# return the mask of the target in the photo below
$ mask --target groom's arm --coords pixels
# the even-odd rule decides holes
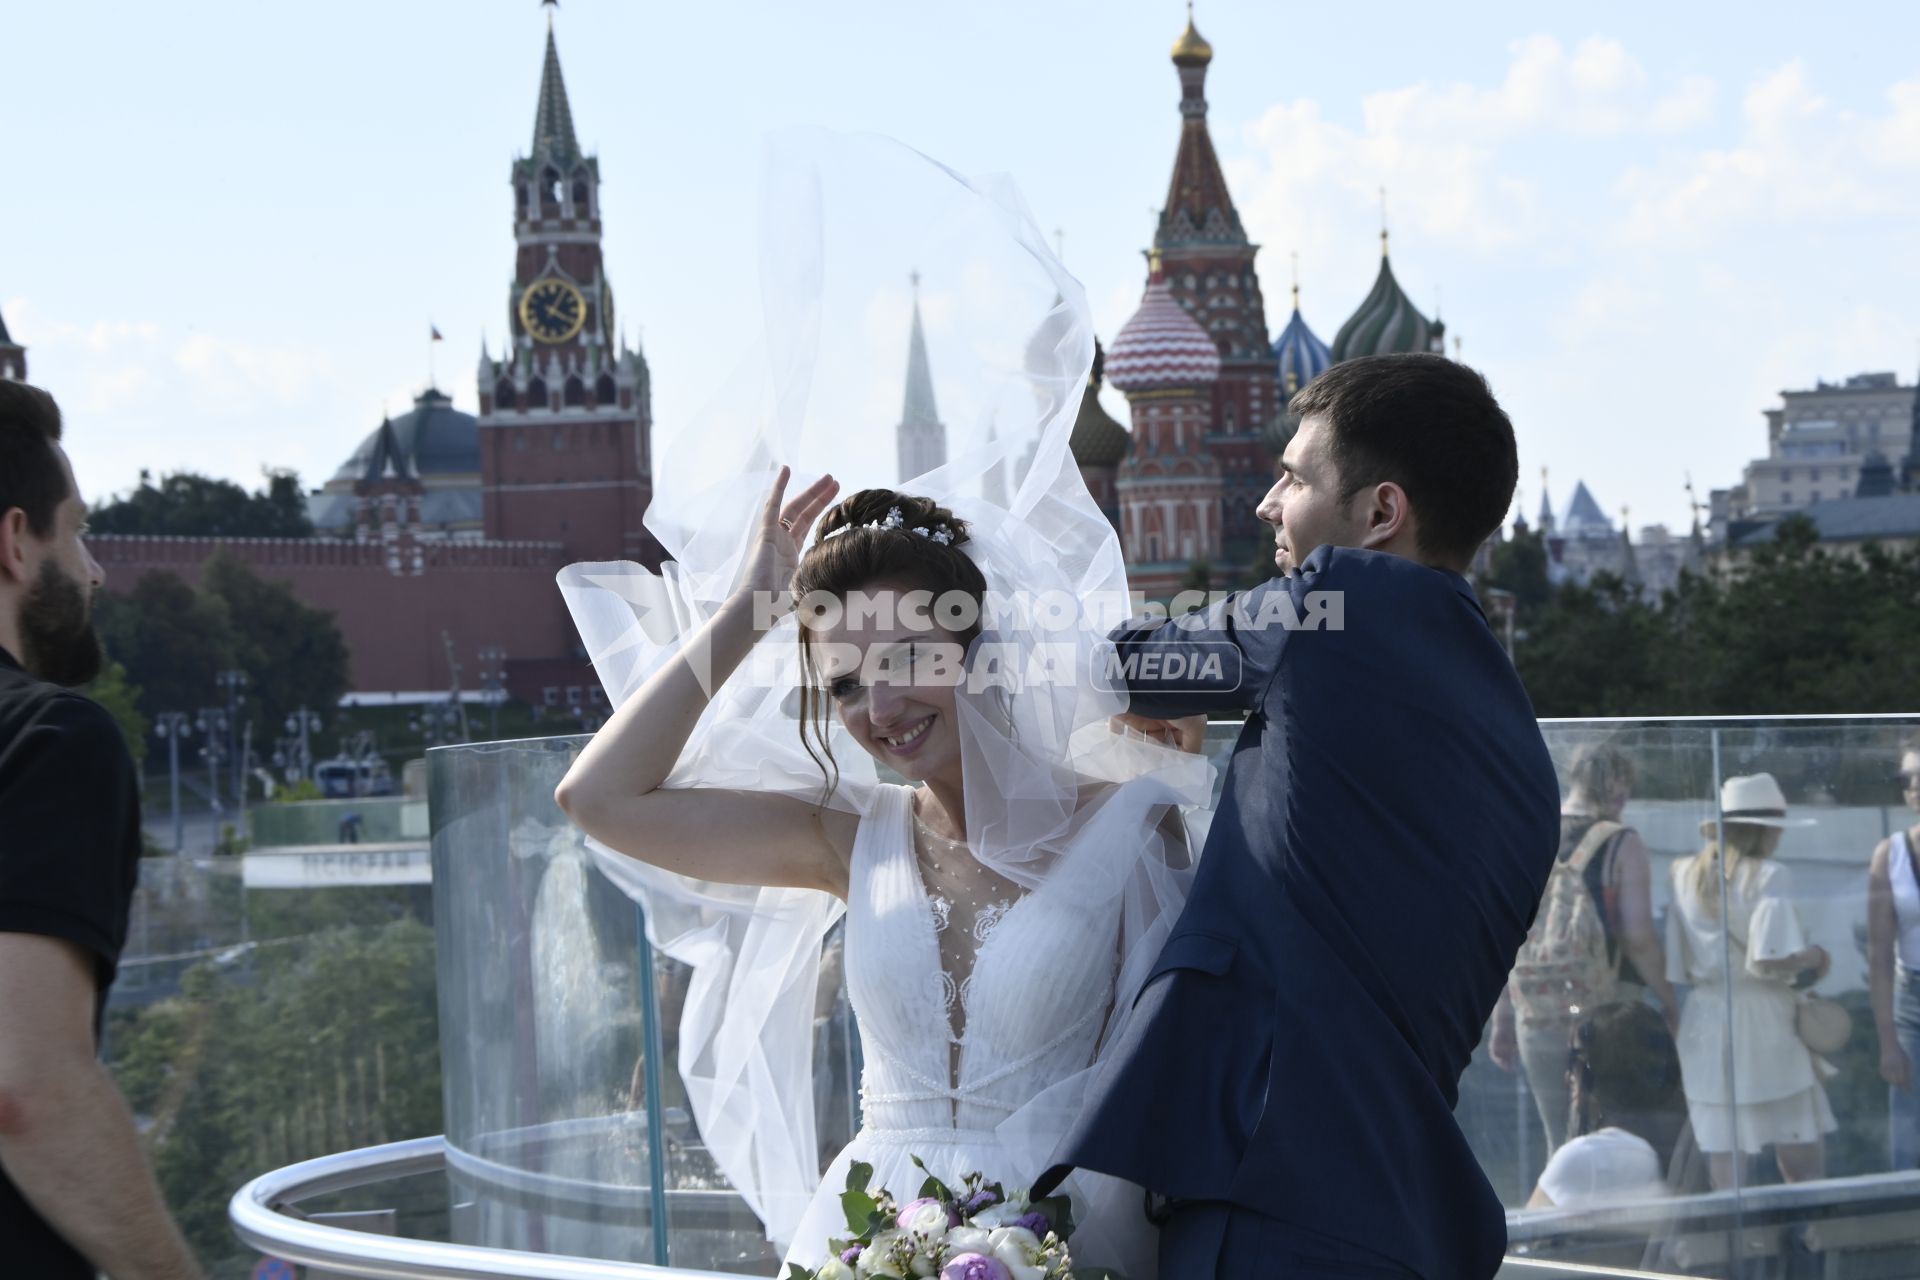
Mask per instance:
[[[1115,649],[1109,670],[1116,687],[1123,687],[1129,696],[1129,712],[1157,719],[1247,710],[1257,705],[1278,666],[1289,629],[1285,619],[1300,615],[1293,579],[1275,579],[1250,590],[1233,594],[1204,610],[1172,619],[1136,618],[1120,625],[1108,637]]]

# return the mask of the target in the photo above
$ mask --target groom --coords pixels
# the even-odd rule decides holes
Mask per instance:
[[[1529,927],[1559,844],[1557,781],[1528,699],[1462,572],[1511,504],[1518,467],[1511,423],[1478,373],[1437,355],[1358,358],[1331,367],[1291,401],[1300,423],[1258,514],[1275,528],[1279,578],[1176,623],[1129,623],[1113,634],[1137,718],[1246,714],[1188,903],[1136,1002],[1116,1048],[1037,1194],[1077,1165],[1140,1183],[1162,1227],[1162,1280],[1359,1276],[1484,1280],[1501,1266],[1504,1213],[1451,1114],[1460,1078]],[[1152,652],[1226,656],[1209,684],[1149,675],[1208,664],[1126,661]]]

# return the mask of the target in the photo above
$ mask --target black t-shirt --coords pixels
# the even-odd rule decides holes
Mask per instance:
[[[0,649],[0,931],[60,937],[93,957],[96,976],[96,1036],[125,939],[141,848],[139,805],[133,763],[111,714],[86,697],[33,678]],[[92,1280],[94,1269],[40,1218],[0,1170],[0,1269],[9,1275]]]

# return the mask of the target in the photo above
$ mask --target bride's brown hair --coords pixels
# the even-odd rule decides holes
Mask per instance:
[[[969,539],[968,523],[931,499],[880,488],[856,491],[822,515],[813,542],[801,559],[791,587],[796,602],[820,592],[842,601],[854,592],[884,583],[927,592],[937,601],[950,592],[963,592],[975,602],[974,621],[956,635],[963,648],[976,639],[987,583],[977,564],[960,549]],[[838,768],[828,739],[829,700],[811,653],[811,628],[803,623],[798,629],[803,677],[800,692],[801,743],[822,771],[828,796],[838,786]],[[875,527],[891,524],[891,513],[897,509],[900,519],[893,527]],[[944,543],[931,535],[943,531],[949,536]]]

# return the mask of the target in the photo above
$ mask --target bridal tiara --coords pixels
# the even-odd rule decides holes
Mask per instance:
[[[899,530],[905,528],[904,518],[901,509],[897,506],[890,508],[884,520],[873,520],[864,525],[843,525],[822,535],[821,542],[829,540],[856,528],[890,530]],[[953,531],[947,523],[941,522],[930,528],[926,526],[915,526],[905,531],[928,538],[942,545],[951,545],[953,538]]]

